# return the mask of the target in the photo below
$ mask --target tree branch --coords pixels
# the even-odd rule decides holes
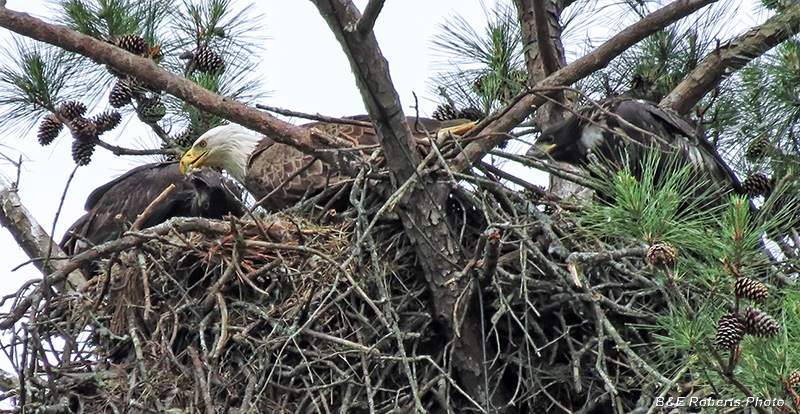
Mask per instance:
[[[364,13],[358,21],[356,31],[363,35],[364,35],[372,31],[373,28],[379,14],[383,7],[385,0],[370,0],[368,4],[365,6]]]
[[[648,15],[636,23],[626,28],[591,52],[536,84],[535,88],[542,88],[569,85],[604,67],[614,58],[647,36],[717,0],[678,0]],[[469,136],[479,135],[483,139],[478,139],[469,144],[463,153],[458,155],[453,161],[452,166],[455,170],[465,170],[489,151],[506,140],[510,130],[523,121],[545,102],[545,98],[536,95],[526,94],[509,106],[500,111],[497,115],[486,119],[470,132]]]
[[[676,87],[660,102],[660,106],[670,108],[681,114],[685,114],[701,100],[704,95],[719,85],[723,79],[783,41],[787,40],[800,31],[800,3],[794,3],[782,12],[774,16],[759,26],[752,29],[721,46],[712,52]]]
[[[461,384],[476,401],[491,403],[502,414],[514,409],[508,405],[511,395],[505,388],[494,393],[481,388],[484,369],[483,347],[485,342],[479,329],[472,328],[481,324],[480,313],[476,311],[477,306],[470,306],[463,320],[469,328],[456,335],[457,322],[455,316],[459,299],[471,302],[469,293],[460,299],[462,292],[470,292],[466,279],[453,277],[465,260],[465,255],[448,225],[447,212],[444,208],[447,199],[452,190],[453,182],[433,179],[418,169],[423,159],[418,153],[389,73],[388,65],[381,52],[372,29],[364,33],[353,30],[354,25],[363,18],[350,0],[312,0],[329,25],[349,59],[356,81],[376,130],[390,171],[396,184],[415,180],[397,209],[407,234],[413,243],[434,300],[435,315],[447,329],[446,334],[453,342],[453,363]],[[416,407],[420,411],[424,411],[424,407]]]
[[[9,178],[0,172],[0,224],[7,228],[19,245],[31,259],[34,265],[41,271],[44,276],[50,275],[63,267],[67,257],[28,210],[23,205],[17,193],[17,189],[12,185]],[[86,283],[81,273],[76,271],[68,274],[70,283],[68,289],[81,286]]]
[[[169,72],[161,68],[149,59],[136,56],[110,44],[76,32],[65,27],[50,24],[26,14],[0,7],[0,26],[27,37],[51,44],[58,47],[90,58],[99,63],[108,65],[125,74],[141,79],[146,79],[149,86],[155,89],[163,90],[203,110],[264,134],[278,142],[288,145],[322,160],[346,174],[354,176],[358,173],[359,165],[356,155],[346,151],[328,151],[320,150],[320,140],[315,140],[310,130],[298,127],[280,120],[264,112],[212,92],[183,77]]]
[[[349,60],[359,89],[385,154],[388,168],[396,180],[395,183],[404,182],[413,175],[422,158],[415,149],[415,144],[389,73],[388,63],[381,52],[373,32],[360,33],[354,29],[361,18],[360,13],[350,0],[312,0],[338,40]]]

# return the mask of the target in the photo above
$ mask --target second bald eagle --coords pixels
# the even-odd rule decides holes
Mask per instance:
[[[694,180],[698,187],[698,191],[711,190],[725,194],[742,194],[741,184],[736,176],[701,133],[681,116],[647,101],[623,98],[612,98],[576,110],[573,115],[545,130],[528,152],[529,156],[572,164],[581,167],[587,167],[594,159],[615,170],[629,169],[637,178],[641,178],[643,163],[648,151],[656,150],[660,153],[657,176],[667,174],[665,169],[668,162],[675,161],[678,168],[689,165],[695,173]]]

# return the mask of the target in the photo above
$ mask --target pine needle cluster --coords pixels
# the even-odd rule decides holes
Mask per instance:
[[[108,131],[132,116],[154,132],[149,142],[131,142],[131,146],[160,147],[166,154],[185,148],[186,141],[177,142],[169,136],[189,127],[196,131],[204,131],[221,123],[219,119],[168,95],[148,84],[147,80],[119,72],[110,65],[102,66],[82,57],[46,45],[17,42],[13,48],[5,49],[6,63],[0,69],[0,126],[10,125],[21,126],[39,123],[38,141],[44,146],[54,142],[63,131],[69,130],[74,138],[72,153],[76,162],[82,165],[88,162],[101,133]],[[63,24],[79,32],[110,43],[128,52],[151,60],[170,71],[184,75],[210,91],[245,102],[257,96],[264,97],[263,83],[255,75],[255,54],[259,47],[254,37],[261,30],[256,24],[261,16],[252,12],[252,6],[239,8],[230,1],[219,0],[199,1],[62,0],[57,3],[58,20]],[[61,119],[57,116],[58,107],[69,101],[76,101],[88,107],[90,113],[101,113],[109,106],[119,111],[120,119],[83,120]],[[86,88],[86,84],[106,86]]]

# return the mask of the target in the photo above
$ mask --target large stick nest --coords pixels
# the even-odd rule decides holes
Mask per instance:
[[[655,314],[668,312],[677,300],[644,263],[645,247],[635,242],[612,251],[579,231],[558,208],[547,214],[531,208],[531,202],[511,193],[502,205],[481,212],[496,224],[483,224],[479,233],[462,221],[463,244],[476,253],[460,276],[472,279],[455,310],[456,332],[449,332],[434,315],[431,289],[415,259],[414,250],[398,220],[382,219],[372,228],[366,215],[325,226],[287,215],[221,222],[191,219],[193,231],[181,231],[178,219],[161,226],[161,232],[146,231],[115,241],[129,246],[85,268],[94,277],[79,294],[50,296],[31,309],[26,325],[17,325],[11,346],[25,392],[15,391],[18,404],[50,412],[293,413],[454,411],[483,411],[483,405],[465,390],[453,368],[453,337],[468,329],[479,330],[485,341],[485,384],[493,393],[506,392],[517,412],[610,412],[612,406],[629,411],[646,406],[684,380],[662,361],[683,358],[650,345],[656,332]]]

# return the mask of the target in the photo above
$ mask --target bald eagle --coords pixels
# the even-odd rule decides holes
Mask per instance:
[[[151,227],[173,217],[201,217],[219,219],[228,214],[243,215],[243,209],[241,201],[237,199],[240,189],[217,172],[211,170],[203,171],[188,180],[181,172],[177,162],[141,165],[93,191],[88,198],[85,207],[87,213],[75,222],[67,232],[59,246],[68,254],[76,254],[91,247],[120,237],[157,196],[171,184],[176,186],[163,200],[157,203],[141,223],[141,228]]]
[[[341,181],[342,177],[330,169],[328,165],[290,146],[278,143],[268,137],[259,136],[240,126],[231,124],[212,128],[199,137],[180,161],[181,171],[185,173],[204,166],[225,170],[240,183],[258,200],[269,194],[273,194],[260,205],[269,211],[278,211],[294,205],[307,196],[318,193],[333,184]],[[359,145],[378,145],[378,138],[373,128],[349,124],[314,122],[301,127],[321,129],[327,133],[350,140]],[[446,128],[456,134],[472,128],[475,123],[464,119],[441,121],[431,119],[407,117],[409,125],[416,138],[424,137],[426,132],[434,133]],[[368,121],[367,116],[357,116],[349,119]]]
[[[573,115],[545,130],[528,152],[529,156],[541,159],[550,159],[571,164],[580,167],[587,167],[592,160],[602,161],[616,171],[626,168],[641,179],[643,161],[648,151],[659,150],[660,161],[655,175],[662,174],[667,162],[677,158],[678,168],[689,164],[698,175],[699,191],[710,190],[742,194],[742,187],[736,176],[701,133],[682,117],[651,102],[625,98],[611,98],[579,109]]]

